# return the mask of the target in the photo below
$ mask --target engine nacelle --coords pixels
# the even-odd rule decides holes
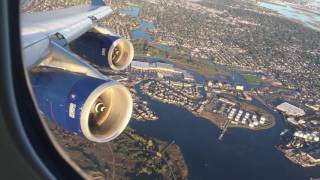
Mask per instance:
[[[94,142],[107,142],[117,137],[126,127],[131,117],[133,105],[130,93],[126,87],[115,81],[111,80],[104,80],[78,74],[73,74],[69,72],[51,68],[48,68],[31,74],[32,86],[40,109],[52,122],[69,131],[77,133]]]
[[[90,62],[99,66],[106,67],[110,68],[114,70],[122,70],[129,66],[133,58],[134,54],[134,50],[131,42],[125,39],[115,35],[107,35],[95,32],[88,32],[83,35],[74,41],[70,43],[70,48],[72,51]]]

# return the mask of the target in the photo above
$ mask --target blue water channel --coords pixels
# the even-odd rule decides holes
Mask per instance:
[[[147,96],[142,94],[141,90],[137,88],[137,92],[144,100],[148,101],[151,108],[159,116],[158,120],[150,122],[140,122],[133,120],[130,122],[130,126],[139,132],[148,136],[155,137],[170,142],[174,140],[176,144],[180,147],[188,167],[189,179],[200,180],[210,180],[214,179],[221,180],[232,180],[236,179],[251,180],[305,180],[311,177],[320,177],[320,168],[302,168],[288,160],[283,154],[274,147],[280,141],[279,136],[280,132],[285,128],[284,122],[279,114],[271,110],[267,110],[274,114],[277,120],[277,124],[272,129],[257,131],[253,131],[246,129],[229,129],[222,141],[218,140],[221,130],[207,120],[202,118],[197,117],[188,111],[173,105],[164,104],[154,100]],[[256,101],[252,101],[259,107],[268,108]]]
[[[273,3],[262,2],[258,4],[261,6],[274,11],[292,20],[296,20],[313,29],[320,31],[320,11],[319,14],[308,12],[288,6],[284,5],[273,4]]]
[[[195,116],[190,112],[182,108],[172,105],[164,104],[149,97],[143,94],[139,88],[136,88],[138,95],[148,102],[151,108],[159,117],[157,121],[140,122],[132,120],[129,125],[140,133],[169,142],[173,140],[180,147],[188,167],[189,179],[194,180],[210,180],[214,179],[221,180],[280,180],[306,180],[312,177],[320,177],[320,168],[302,168],[290,161],[279,151],[275,147],[280,141],[279,133],[286,128],[282,117],[277,113],[269,109],[257,101],[253,100],[254,105],[261,107],[273,114],[276,118],[277,122],[273,128],[259,131],[253,131],[246,129],[229,129],[222,141],[218,140],[221,130],[207,120]],[[146,31],[151,30],[155,27],[152,23],[139,19],[140,23],[140,27],[132,33],[134,39],[142,38],[150,42],[154,40]],[[255,86],[247,83],[238,72],[230,71],[227,81],[232,84],[243,84],[247,90]],[[138,17],[140,9],[136,7],[122,12],[128,15]],[[199,84],[207,80],[195,72],[191,72]],[[160,59],[154,58],[154,62]]]
[[[134,17],[138,17],[140,12],[140,7],[136,6],[132,6],[129,8],[119,10],[120,14],[126,15]]]
[[[132,31],[131,32],[132,38],[135,39],[142,39],[147,41],[160,49],[164,51],[170,51],[170,46],[166,46],[168,45],[154,43],[154,37],[147,32],[150,31],[154,31],[155,29],[155,27],[153,23],[139,18],[139,15],[141,8],[137,6],[132,6],[132,7],[124,9],[122,9],[119,11],[121,15],[122,14],[138,18],[139,24],[140,24],[138,28]]]
[[[147,32],[149,31],[153,31],[155,28],[153,24],[153,23],[145,21],[140,19],[139,22],[140,25],[138,29],[132,31],[131,34],[134,40],[135,39],[143,39],[149,42],[152,42],[154,40],[153,36],[152,36]]]
[[[320,177],[320,168],[303,168],[293,163],[289,160],[279,151],[274,147],[280,143],[280,132],[287,127],[282,116],[278,113],[267,107],[255,99],[252,100],[252,104],[265,110],[273,114],[276,119],[276,125],[270,129],[258,131],[253,131],[246,129],[235,128],[229,129],[222,141],[218,140],[221,130],[213,124],[205,119],[194,116],[191,112],[179,107],[162,103],[151,98],[143,94],[139,88],[136,88],[138,95],[148,102],[152,110],[159,116],[158,120],[150,122],[139,122],[132,119],[130,126],[139,132],[148,136],[155,137],[170,142],[174,140],[180,147],[188,167],[189,179],[202,180],[210,179],[227,180],[239,179],[248,180],[279,180],[287,179],[294,180],[305,180],[316,177]],[[244,84],[247,89],[254,87],[246,82],[239,73],[232,71],[227,82],[234,84]],[[190,71],[195,77],[197,83],[202,83],[206,81],[204,77],[194,72]]]

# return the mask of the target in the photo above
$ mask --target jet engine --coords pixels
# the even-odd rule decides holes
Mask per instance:
[[[41,111],[46,116],[54,123],[67,130],[79,134],[92,141],[97,142],[107,142],[117,137],[126,127],[130,119],[132,111],[132,99],[129,91],[122,85],[116,81],[112,80],[104,80],[80,74],[72,73],[53,68],[43,68],[31,73],[31,80],[34,93]]]
[[[127,40],[116,35],[108,34],[104,34],[96,32],[88,32],[83,35],[70,43],[70,49],[75,53],[90,62],[98,66],[110,68],[114,70],[122,70],[126,68],[131,62],[133,58],[134,54],[134,50],[131,42]]]

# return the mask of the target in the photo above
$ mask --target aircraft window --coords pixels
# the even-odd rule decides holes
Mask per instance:
[[[31,1],[21,1],[21,35],[25,67],[29,73],[32,89],[36,99],[39,113],[59,146],[77,166],[90,176],[97,179],[291,179],[315,179],[320,177],[320,1],[316,0],[274,0],[254,1],[232,0],[145,0],[91,1],[87,0]]]

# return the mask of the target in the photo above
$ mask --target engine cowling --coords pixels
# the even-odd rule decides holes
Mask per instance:
[[[134,50],[131,42],[123,38],[116,35],[107,35],[95,32],[88,32],[83,35],[74,41],[70,43],[70,49],[75,53],[90,62],[99,66],[104,67],[110,68],[114,70],[122,70],[129,66],[133,58],[134,54]]]
[[[107,142],[117,137],[126,127],[130,119],[132,112],[132,99],[130,93],[126,87],[115,81],[111,80],[104,80],[87,76],[72,73],[56,69],[48,68],[31,74],[31,80],[34,92],[40,109],[52,122],[69,131],[77,133],[94,142]]]

